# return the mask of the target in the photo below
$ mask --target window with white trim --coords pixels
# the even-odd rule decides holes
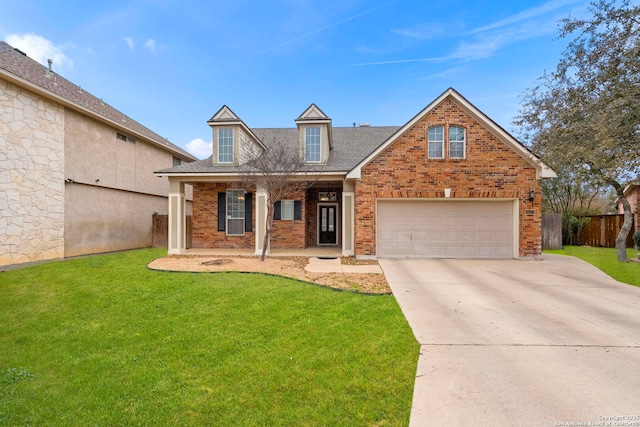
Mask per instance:
[[[321,138],[320,127],[305,127],[305,161],[310,163],[317,162],[321,162]]]
[[[444,126],[435,126],[428,129],[428,157],[435,159],[444,159]]]
[[[466,140],[465,129],[461,127],[455,126],[449,126],[449,158],[454,159],[465,159],[465,146]]]
[[[239,236],[244,235],[245,231],[245,192],[242,190],[228,190],[226,194],[226,234],[232,236]]]
[[[222,128],[218,130],[218,163],[234,163],[234,137],[232,128]]]
[[[294,200],[282,200],[281,203],[281,220],[294,220]]]

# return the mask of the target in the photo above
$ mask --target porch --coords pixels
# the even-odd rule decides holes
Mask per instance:
[[[184,186],[188,182],[172,182],[169,196],[168,241],[169,255],[239,255],[254,256],[262,253],[267,215],[267,194],[259,188],[254,191],[238,189],[238,182],[189,182],[193,187],[193,213],[191,222],[187,224],[184,206]],[[354,198],[353,185],[342,181],[329,180],[316,182],[292,200],[276,201],[272,211],[273,219],[268,256],[294,256],[317,257],[354,256],[354,239],[353,226]],[[191,243],[186,239],[191,236]]]

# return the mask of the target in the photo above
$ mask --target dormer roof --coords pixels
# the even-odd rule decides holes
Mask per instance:
[[[314,103],[313,103],[294,121],[299,129],[301,125],[319,124],[323,124],[327,126],[328,131],[328,135],[329,147],[333,149],[332,127],[332,123],[330,118]]]
[[[299,121],[313,121],[330,122],[331,120],[314,102],[295,120],[297,124]]]
[[[226,105],[223,105],[207,122],[211,127],[216,126],[233,125],[237,125],[241,127],[248,134],[253,138],[255,142],[259,144],[264,150],[266,147],[263,143],[253,131]]]

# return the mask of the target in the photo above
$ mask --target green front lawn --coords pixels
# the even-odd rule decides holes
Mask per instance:
[[[621,282],[636,286],[640,286],[640,264],[632,262],[626,263],[618,262],[616,249],[610,248],[602,248],[582,246],[565,246],[563,250],[544,251],[544,252],[561,254],[573,256],[582,259],[598,268],[611,277]],[[627,249],[627,254],[630,259],[638,257],[636,249]]]
[[[146,263],[164,254],[163,250],[141,250],[56,262],[0,273],[0,425],[184,425],[304,425],[408,425],[419,347],[393,296],[370,296],[333,290],[283,278],[252,274],[225,273],[213,274],[171,273],[147,270]]]

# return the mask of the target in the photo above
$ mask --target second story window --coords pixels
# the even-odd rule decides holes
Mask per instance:
[[[320,127],[305,127],[305,162],[321,162],[321,144]]]
[[[218,163],[234,163],[234,144],[233,129],[229,128],[223,128],[218,130]]]
[[[444,126],[435,126],[428,129],[428,158],[440,159],[444,158]]]
[[[449,158],[454,159],[465,159],[465,129],[461,127],[455,126],[451,126],[449,129]]]

